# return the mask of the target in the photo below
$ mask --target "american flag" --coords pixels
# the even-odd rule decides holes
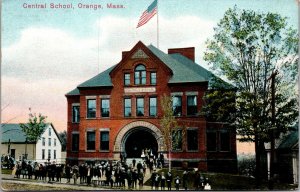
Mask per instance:
[[[140,27],[148,22],[157,12],[157,0],[154,0],[150,6],[145,10],[141,16],[137,26],[137,28]]]

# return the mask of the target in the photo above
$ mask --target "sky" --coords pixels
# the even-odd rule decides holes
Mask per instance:
[[[2,16],[1,41],[2,45],[1,78],[1,123],[24,123],[28,120],[29,107],[33,113],[40,113],[47,116],[47,121],[52,123],[59,133],[67,128],[67,102],[65,94],[73,89],[78,85],[120,61],[122,51],[130,50],[140,39],[145,45],[152,44],[157,47],[157,20],[159,32],[159,48],[166,53],[168,48],[189,47],[196,47],[196,63],[208,68],[207,64],[203,59],[203,54],[205,50],[205,41],[212,38],[215,27],[227,9],[232,8],[236,5],[240,9],[249,9],[264,13],[271,12],[278,13],[288,18],[288,25],[298,29],[297,0],[291,0],[187,0],[158,0],[158,16],[153,17],[146,25],[136,28],[139,18],[144,10],[154,1],[152,0],[12,0],[2,0]],[[253,145],[247,143],[238,145],[238,153],[244,153],[253,152]],[[101,9],[78,8],[84,5],[96,5],[102,5]],[[49,7],[53,5],[69,5],[73,6],[68,9]],[[119,9],[107,8],[107,4],[124,5]],[[28,7],[37,4],[47,5],[45,9]]]

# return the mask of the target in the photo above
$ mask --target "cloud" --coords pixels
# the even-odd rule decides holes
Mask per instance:
[[[83,39],[77,39],[71,34],[58,29],[48,28],[28,28],[22,31],[20,40],[14,44],[6,48],[3,48],[3,61],[2,65],[3,75],[12,77],[23,78],[27,81],[34,81],[54,79],[69,79],[73,77],[79,77],[84,74],[89,73],[93,73],[94,69],[96,66],[97,56],[94,50],[97,45],[95,41],[91,38]]]
[[[147,45],[152,44],[157,47],[157,32],[156,15],[146,24],[139,28],[135,28],[139,20],[126,18],[110,17],[104,17],[99,19],[96,23],[96,27],[98,27],[100,36],[100,47],[108,52],[112,53],[113,55],[107,54],[113,58],[118,58],[118,60],[114,60],[113,65],[114,64],[121,59],[120,51],[129,50],[134,46],[136,42],[140,40]],[[215,23],[195,16],[179,16],[181,17],[169,18],[159,17],[159,48],[167,53],[167,48],[188,47],[196,47],[196,61],[203,63],[202,61],[203,52],[205,48],[205,42],[209,36],[211,37]],[[102,58],[106,56],[103,54]]]
[[[58,125],[59,129],[66,129],[67,121],[66,99],[64,96],[67,92],[73,89],[79,84],[120,61],[121,59],[122,51],[128,51],[140,40],[147,45],[152,44],[156,47],[156,18],[154,18],[145,25],[140,28],[136,29],[137,19],[108,16],[99,18],[91,28],[94,32],[94,36],[84,37],[77,37],[72,33],[57,28],[41,27],[31,27],[23,30],[20,37],[15,43],[2,49],[3,56],[2,69],[2,104],[11,104],[3,113],[3,121],[7,120],[15,114],[20,114],[16,121],[22,121],[26,120],[29,107],[48,116],[48,120]],[[214,23],[195,16],[183,16],[172,18],[159,17],[160,27],[159,37],[160,39],[160,49],[167,52],[167,48],[185,47],[196,46],[196,60],[200,61],[200,55],[204,48],[204,42],[211,34]]]

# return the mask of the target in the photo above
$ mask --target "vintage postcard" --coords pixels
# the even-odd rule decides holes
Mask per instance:
[[[239,0],[72,0],[2,0],[1,38],[1,186],[3,190],[162,190],[297,190],[299,181],[298,129],[299,113],[298,82],[299,0],[255,0],[251,1]]]

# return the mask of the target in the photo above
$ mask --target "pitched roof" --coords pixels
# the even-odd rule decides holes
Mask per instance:
[[[1,142],[4,143],[8,142],[10,138],[10,142],[16,142],[25,143],[26,137],[25,133],[24,133],[19,125],[20,124],[1,124]]]
[[[19,124],[1,124],[1,143],[5,143],[9,142],[9,138],[11,143],[25,143],[26,139],[26,136]],[[53,125],[51,123],[47,123],[45,127],[44,128],[44,132],[50,126],[52,127],[54,131],[58,138],[59,142],[61,142],[60,137],[59,137],[57,132]],[[30,143],[36,143],[34,142],[27,142]]]
[[[175,83],[196,82],[208,82],[210,78],[211,76],[212,78],[212,73],[207,70],[184,56],[180,54],[167,54],[158,49],[152,45],[148,46],[148,48],[162,61],[172,70],[173,74],[173,75],[169,81],[169,83]]]
[[[113,69],[116,65],[114,65],[101,73],[86,81],[82,83],[78,86],[78,88],[85,87],[99,87],[108,86],[112,86],[112,84],[111,79],[109,74]]]
[[[80,95],[79,89],[76,87],[76,88],[66,94],[66,95],[71,96],[76,95]]]
[[[211,78],[216,76],[209,71],[202,67],[198,64],[189,59],[182,55],[177,53],[173,54],[167,54],[163,52],[157,48],[152,45],[148,45],[148,49],[173,71],[173,75],[169,81],[169,83],[178,83],[201,82],[208,82]],[[118,65],[114,65],[105,71],[82,83],[75,89],[66,94],[66,96],[79,95],[79,88],[100,87],[113,86],[110,77],[110,72]]]
[[[293,131],[288,135],[284,138],[278,147],[278,149],[291,149],[298,144],[299,138],[299,134],[298,129],[297,129]]]

